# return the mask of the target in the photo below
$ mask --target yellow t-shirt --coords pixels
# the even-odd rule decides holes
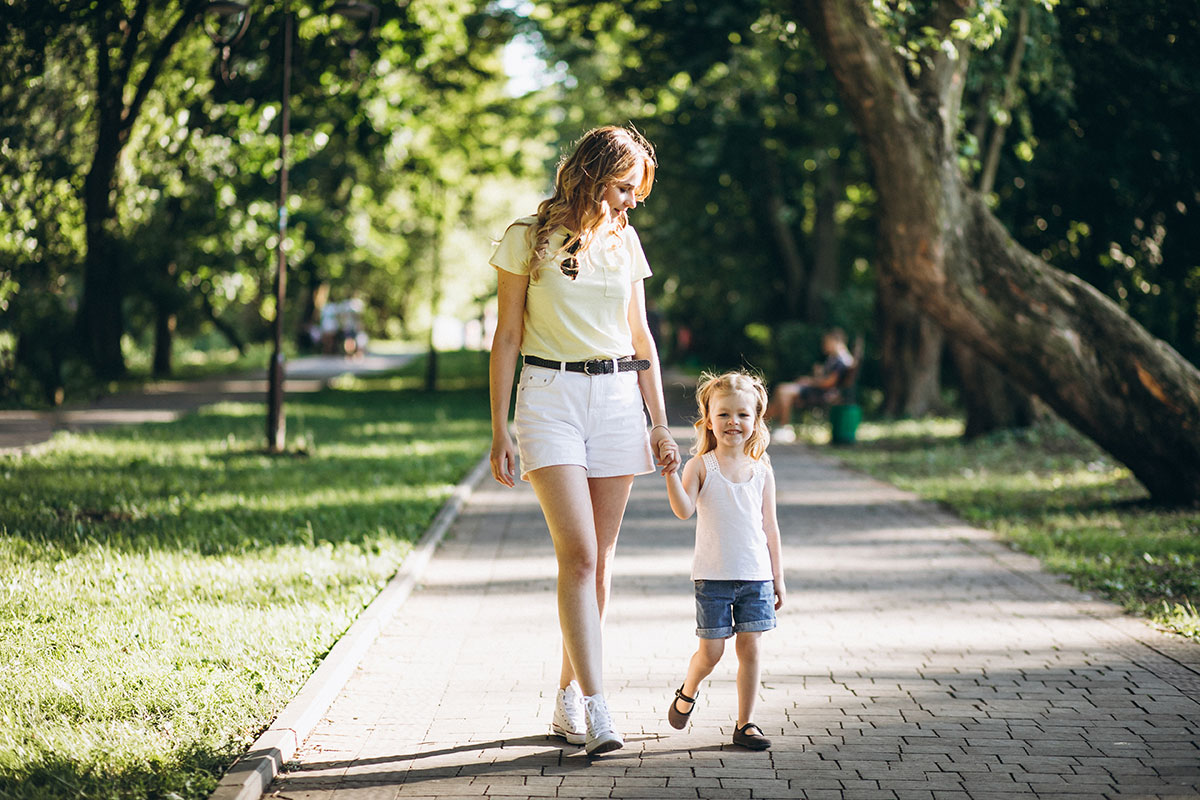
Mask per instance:
[[[627,316],[634,283],[652,275],[636,232],[627,224],[618,237],[602,233],[595,238],[587,250],[578,253],[579,271],[575,281],[563,274],[559,265],[568,254],[556,252],[567,239],[567,230],[561,229],[550,237],[548,252],[554,255],[531,277],[526,296],[521,353],[554,360],[575,361],[596,358],[615,358],[633,354],[632,335]],[[537,219],[531,216],[519,219],[508,228],[489,261],[494,267],[519,275],[531,275],[532,242]]]

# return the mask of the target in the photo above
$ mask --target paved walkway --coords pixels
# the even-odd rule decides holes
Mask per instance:
[[[789,595],[777,630],[765,635],[765,667],[758,720],[775,745],[769,752],[751,753],[729,745],[736,707],[732,648],[703,690],[689,730],[677,733],[664,720],[665,709],[695,644],[689,568],[693,525],[670,516],[661,477],[638,478],[618,550],[605,657],[609,704],[627,741],[626,748],[590,762],[579,749],[547,736],[558,670],[554,557],[538,507],[527,485],[511,491],[485,479],[458,518],[415,591],[269,792],[294,800],[390,800],[394,798],[874,798],[934,800],[1037,797],[1112,798],[1200,797],[1200,647],[1166,637],[1040,572],[1034,562],[910,495],[846,469],[822,450],[773,446]]]
[[[59,430],[88,430],[114,425],[169,421],[202,406],[220,402],[265,402],[268,386],[265,369],[234,376],[223,376],[194,381],[167,380],[149,383],[138,391],[109,396],[92,403],[74,405],[48,411],[0,410],[0,454],[16,451],[47,441]],[[349,373],[359,374],[396,368],[410,361],[415,355],[409,353],[383,354],[369,353],[361,359],[349,359],[338,356],[310,356],[293,359],[286,363],[285,404],[286,394],[318,391],[332,378]]]

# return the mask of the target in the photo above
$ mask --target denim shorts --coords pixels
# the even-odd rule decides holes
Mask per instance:
[[[654,468],[638,375],[634,371],[590,376],[585,374],[525,364],[518,380],[514,424],[520,460],[521,478],[527,480],[528,473],[544,467],[558,465],[578,465],[585,469],[590,479],[650,473]]]
[[[726,639],[737,633],[766,631],[776,627],[774,581],[695,580],[697,624],[697,637],[704,639]]]

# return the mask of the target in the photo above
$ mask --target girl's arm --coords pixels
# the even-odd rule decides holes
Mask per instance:
[[[778,522],[776,507],[776,485],[773,471],[768,464],[763,497],[763,518],[776,598],[775,606],[777,610],[783,606],[786,594],[786,590],[781,558],[781,537]]]
[[[668,429],[658,350],[650,331],[645,309],[644,281],[634,281],[628,314],[634,348],[634,359],[650,361],[650,368],[638,373],[639,386],[653,426],[650,433],[652,451],[665,476],[678,471],[681,461],[678,445]]]
[[[666,474],[667,487],[669,502],[672,510],[679,519],[689,519],[695,511],[698,493],[705,477],[703,461],[700,457],[695,457],[684,466],[681,478],[680,471],[673,471]]]
[[[511,487],[515,485],[515,450],[508,428],[513,378],[523,336],[524,311],[529,277],[498,269],[498,319],[490,356],[489,369],[492,432],[493,436],[490,459],[493,477],[502,484]]]

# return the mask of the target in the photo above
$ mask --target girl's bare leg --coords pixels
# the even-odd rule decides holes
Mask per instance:
[[[760,642],[761,632],[744,632],[737,634],[735,647],[738,660],[737,686],[739,706],[737,728],[741,727],[752,721],[757,702],[761,676],[760,653]]]
[[[686,677],[681,692],[686,695],[695,698],[699,687],[703,680],[709,676],[722,657],[726,641],[722,639],[700,639],[697,650],[690,659]],[[688,714],[694,704],[675,698],[676,708],[680,713]]]
[[[588,484],[594,527],[596,535],[596,552],[595,591],[601,626],[606,618],[607,602],[611,587],[613,558],[623,517],[633,482],[633,476],[619,476],[610,478],[589,479]],[[560,676],[560,688],[564,688],[577,677],[567,650],[564,638],[564,643]]]

